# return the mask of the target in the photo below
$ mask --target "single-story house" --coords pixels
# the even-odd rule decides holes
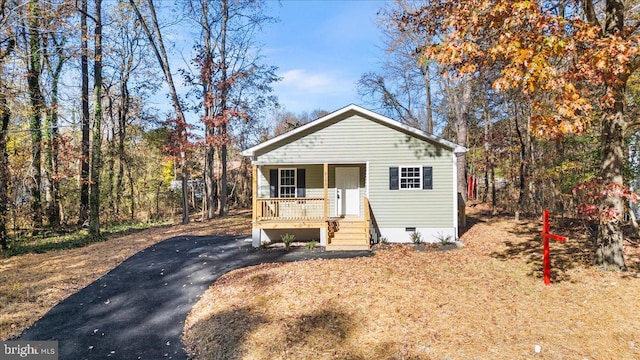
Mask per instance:
[[[291,234],[298,240],[315,240],[328,249],[369,249],[370,245],[383,239],[391,243],[408,243],[418,236],[424,242],[453,241],[458,239],[458,207],[456,154],[467,150],[463,147],[358,106],[350,105],[244,151],[243,155],[252,158],[253,186],[252,244],[257,247],[264,243],[280,240],[282,235]]]

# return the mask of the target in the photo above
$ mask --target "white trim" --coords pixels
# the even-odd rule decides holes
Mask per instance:
[[[453,160],[452,162],[453,166],[453,179],[452,183],[453,187],[453,214],[454,234],[456,242],[459,238],[459,231],[458,210],[459,206],[458,202],[457,171],[457,158],[456,153],[452,154]]]
[[[256,152],[266,147],[270,146],[313,127],[320,126],[327,122],[332,120],[351,111],[355,112],[380,122],[392,128],[405,131],[419,138],[439,144],[451,150],[455,153],[462,153],[467,151],[467,148],[428,133],[413,127],[404,124],[356,105],[352,104],[349,105],[304,125],[266,141],[243,151],[242,156],[249,156],[255,159]]]
[[[439,228],[433,227],[422,227],[416,226],[416,232],[420,233],[424,242],[427,243],[438,243],[447,238],[452,242],[458,240],[454,238],[456,231],[454,227],[443,227]],[[411,243],[411,232],[407,232],[405,227],[379,227],[381,237],[386,237],[389,243]],[[406,227],[410,227],[410,224]]]
[[[281,195],[283,195],[281,191],[282,185],[281,180],[282,182],[282,171],[292,170],[294,175],[293,177],[294,179],[293,190],[294,188],[293,196],[291,197],[297,197],[297,168],[294,168],[285,167],[281,168],[278,168],[278,181],[277,188],[278,198],[288,198],[284,196]],[[288,189],[291,185],[287,185]]]
[[[316,161],[302,161],[280,162],[276,163],[272,161],[271,162],[259,161],[252,161],[252,165],[273,166],[284,166],[282,165],[291,166],[318,165],[323,165],[324,163],[321,159]],[[327,164],[331,165],[363,165],[366,163],[361,161],[345,160],[335,160],[337,161],[332,161]]]

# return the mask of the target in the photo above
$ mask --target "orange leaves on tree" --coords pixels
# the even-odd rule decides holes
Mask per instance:
[[[639,53],[639,40],[637,36],[628,36],[634,29],[628,29],[624,34],[603,36],[603,30],[598,26],[573,18],[566,18],[543,10],[541,1],[479,0],[452,1],[448,0],[435,0],[413,13],[396,14],[396,19],[402,30],[422,32],[426,38],[438,40],[420,50],[424,61],[436,60],[447,72],[462,75],[476,72],[480,69],[491,68],[497,70],[498,75],[493,82],[493,88],[498,92],[519,91],[530,99],[535,112],[532,116],[535,133],[541,136],[551,137],[584,132],[597,106],[601,110],[613,108],[616,97],[612,90],[624,83],[629,75],[630,63]]]

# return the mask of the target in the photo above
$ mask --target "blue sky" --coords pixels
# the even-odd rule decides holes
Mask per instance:
[[[261,46],[262,63],[278,67],[277,75],[283,79],[273,87],[282,109],[298,114],[318,109],[332,112],[352,103],[363,105],[357,93],[356,83],[362,74],[368,71],[376,71],[384,54],[380,48],[381,35],[376,26],[377,13],[386,3],[382,0],[284,0],[268,2],[272,16],[279,18],[279,22],[265,25],[257,41]],[[173,23],[165,38],[171,43],[172,65],[178,93],[184,97],[189,89],[177,73],[178,69],[191,67],[190,60],[193,55],[192,38],[198,36],[199,30],[190,27],[180,29],[181,23]],[[168,88],[165,83],[160,91],[149,102],[164,114],[171,110],[171,105],[168,99]],[[189,122],[196,124],[198,115],[190,111],[185,114]],[[167,7],[171,12],[173,7]]]
[[[381,37],[376,25],[376,16],[379,9],[384,5],[384,1],[364,0],[340,1],[318,1],[284,0],[279,4],[274,1],[272,7],[274,15],[280,19],[279,23],[267,25],[259,41],[263,43],[264,63],[279,67],[278,75],[284,79],[273,88],[281,104],[286,110],[296,113],[318,109],[333,111],[352,103],[361,103],[357,94],[356,83],[363,72],[376,70],[383,52],[379,47]]]

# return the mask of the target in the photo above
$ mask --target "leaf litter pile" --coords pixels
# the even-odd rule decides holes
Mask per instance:
[[[192,222],[186,225],[152,228],[124,236],[115,236],[103,241],[79,248],[53,251],[40,254],[25,254],[0,259],[0,340],[6,340],[17,336],[27,327],[31,325],[59,302],[83,288],[137,252],[167,238],[188,234],[195,235],[226,234],[244,234],[250,232],[250,212],[245,211],[223,219],[217,219],[211,222]]]
[[[417,251],[411,246],[394,246],[390,249],[377,251],[373,257],[335,260],[317,260],[284,264],[265,264],[231,272],[217,280],[196,305],[187,319],[183,340],[190,355],[197,359],[529,359],[640,359],[640,279],[638,275],[638,244],[626,243],[627,261],[631,271],[619,273],[601,271],[590,266],[589,240],[583,235],[584,231],[577,223],[552,224],[552,232],[570,237],[568,243],[551,243],[552,271],[552,286],[544,287],[542,279],[542,247],[539,234],[541,227],[540,220],[515,222],[509,217],[492,216],[472,208],[469,228],[462,237],[465,247],[449,251]]]

